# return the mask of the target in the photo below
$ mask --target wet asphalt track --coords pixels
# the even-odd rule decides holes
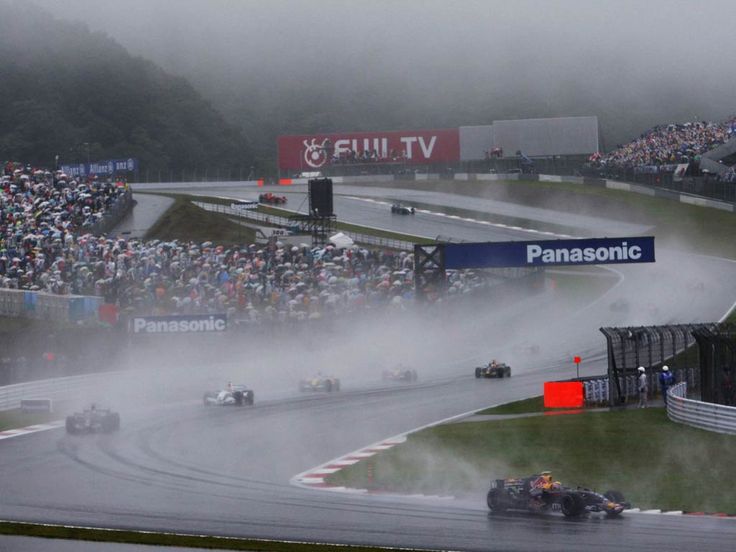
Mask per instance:
[[[539,393],[542,380],[571,375],[566,360],[571,349],[586,357],[585,373],[604,372],[604,341],[596,329],[599,325],[719,319],[736,297],[736,263],[659,251],[657,264],[616,268],[622,276],[618,285],[602,299],[584,309],[585,318],[599,321],[596,327],[580,326],[581,312],[570,311],[556,321],[567,338],[508,380],[478,382],[463,368],[438,368],[417,386],[381,386],[344,383],[344,394],[298,396],[291,385],[260,392],[254,409],[203,409],[199,400],[185,397],[122,412],[123,430],[114,436],[69,437],[58,429],[0,442],[0,518],[73,524],[269,538],[443,549],[482,550],[730,550],[736,537],[736,520],[630,514],[614,521],[594,516],[582,520],[516,515],[489,517],[484,502],[486,487],[479,488],[477,496],[454,499],[392,499],[375,496],[353,496],[295,488],[288,483],[292,476],[316,465],[376,441],[458,413]],[[659,310],[654,321],[645,309],[625,315],[610,313],[609,304],[618,297],[643,291],[671,307]],[[683,296],[686,282],[677,280],[676,266],[683,262],[700,270],[707,289],[680,302],[666,300]],[[519,306],[510,316],[524,318],[553,306],[554,299],[545,295]],[[362,201],[357,211],[369,213],[374,225],[395,228],[376,206]],[[473,228],[473,224],[456,221],[459,230]],[[400,219],[419,224],[420,217]]]

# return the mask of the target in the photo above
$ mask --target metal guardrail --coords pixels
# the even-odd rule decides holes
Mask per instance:
[[[210,212],[242,218],[251,221],[279,227],[288,228],[300,225],[287,217],[262,213],[258,211],[245,209],[234,209],[226,205],[209,203],[198,201],[192,201],[194,205]],[[407,241],[375,236],[347,230],[339,230],[343,233],[351,237],[355,242],[378,247],[407,251],[414,251],[414,242]]]
[[[0,411],[9,410],[19,408],[23,399],[72,399],[80,396],[91,387],[100,383],[105,379],[109,379],[113,373],[90,374],[41,380],[5,386],[0,387]]]
[[[668,392],[667,413],[670,420],[694,427],[710,431],[728,434],[736,434],[736,407],[726,406],[713,403],[708,403],[687,398],[687,383],[683,382],[673,386]]]

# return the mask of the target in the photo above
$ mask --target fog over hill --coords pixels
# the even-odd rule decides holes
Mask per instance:
[[[388,129],[486,124],[495,119],[573,115],[599,115],[605,148],[630,139],[653,124],[675,120],[722,119],[736,111],[732,93],[736,79],[732,68],[736,55],[730,45],[730,24],[736,14],[736,3],[726,0],[693,1],[671,0],[592,2],[585,0],[550,1],[424,0],[354,2],[315,0],[311,2],[226,0],[33,0],[57,16],[86,22],[93,29],[106,32],[134,53],[149,58],[175,74],[185,77],[234,123],[242,127],[261,155],[274,156],[275,136],[282,133],[329,130]]]

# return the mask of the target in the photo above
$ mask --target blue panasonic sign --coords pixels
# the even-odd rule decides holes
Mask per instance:
[[[446,244],[444,247],[445,269],[558,266],[601,264],[642,263],[655,262],[654,236],[642,237],[604,238],[530,241]]]

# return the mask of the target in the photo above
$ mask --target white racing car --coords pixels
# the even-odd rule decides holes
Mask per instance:
[[[414,382],[418,381],[418,375],[416,370],[409,368],[400,364],[389,370],[383,370],[382,375],[382,381],[388,381]]]
[[[203,397],[203,402],[204,406],[245,406],[254,404],[254,391],[242,385],[236,385],[228,384],[227,388],[219,391],[206,391]]]

